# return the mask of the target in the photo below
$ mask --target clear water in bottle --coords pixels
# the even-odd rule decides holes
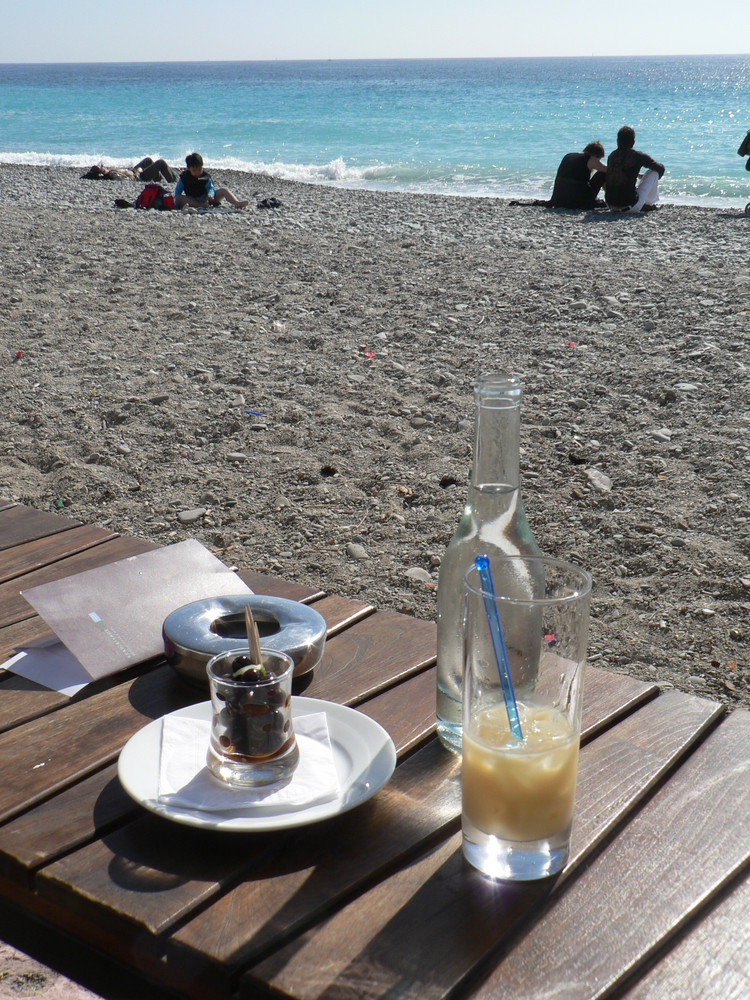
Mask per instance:
[[[480,377],[474,389],[475,407],[474,456],[469,497],[457,530],[447,548],[441,563],[438,585],[437,677],[437,725],[439,737],[445,746],[457,753],[461,753],[463,662],[464,575],[478,554],[486,553],[493,564],[497,556],[540,555],[524,513],[520,491],[519,453],[521,385],[517,377],[501,372]],[[527,622],[510,622],[505,631],[506,647],[514,652],[512,668],[514,686],[519,693],[533,684],[536,659],[535,651],[526,648],[532,633]],[[505,572],[494,580],[496,593],[530,593],[530,582],[522,578],[522,566],[508,563]]]

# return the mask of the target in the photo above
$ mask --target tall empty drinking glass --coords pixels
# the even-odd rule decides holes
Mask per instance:
[[[463,852],[468,861],[488,877],[526,881],[559,873],[567,861],[576,785],[581,725],[583,681],[587,647],[591,577],[587,572],[563,561],[540,557],[497,557],[488,561],[494,588],[475,566],[465,574],[462,806]],[[528,633],[523,650],[516,649],[517,627],[504,642],[503,625],[526,621]],[[504,594],[502,580],[527,580],[524,594],[515,585],[511,594]],[[537,659],[529,673],[529,649]],[[511,679],[510,685],[502,679],[504,668]],[[511,724],[514,704],[518,721]]]

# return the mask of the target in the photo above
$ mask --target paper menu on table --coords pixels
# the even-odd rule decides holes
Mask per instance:
[[[162,626],[164,619],[177,608],[200,599],[252,592],[240,578],[196,540],[189,540],[128,558],[24,591],[22,595],[81,664],[91,679],[101,678],[163,653]]]

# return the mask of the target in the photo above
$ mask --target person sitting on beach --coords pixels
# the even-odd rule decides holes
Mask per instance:
[[[746,135],[737,151],[738,155],[743,156],[750,156],[750,129]],[[745,165],[746,170],[750,171],[750,160],[749,158]]]
[[[581,153],[572,152],[565,155],[558,168],[549,207],[575,209],[589,209],[596,206],[598,193],[605,184],[607,167],[602,161],[605,151],[603,146],[598,140],[588,144]]]
[[[605,199],[610,208],[621,211],[638,212],[655,210],[658,197],[658,180],[664,175],[665,167],[647,154],[634,149],[635,131],[630,126],[623,126],[617,133],[617,147],[607,158],[607,178],[605,192]],[[646,168],[646,171],[637,185],[640,168]]]
[[[228,188],[215,189],[213,182],[209,173],[204,170],[202,157],[199,153],[193,152],[186,157],[186,163],[187,169],[180,174],[175,191],[175,207],[179,209],[186,206],[201,208],[218,206],[225,197],[235,208],[243,209],[250,203],[246,200],[238,200]]]

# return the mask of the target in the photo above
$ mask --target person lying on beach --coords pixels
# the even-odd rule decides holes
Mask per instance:
[[[215,207],[220,205],[221,201],[225,198],[236,208],[240,209],[244,208],[250,203],[246,200],[238,200],[229,189],[223,187],[216,190],[209,173],[204,170],[202,157],[199,153],[193,152],[186,157],[186,169],[180,174],[175,191],[175,207],[179,209],[186,206],[198,208]]]
[[[138,179],[146,182],[157,181],[163,179],[173,183],[176,179],[176,174],[162,158],[155,161],[151,157],[146,157],[132,168],[104,167],[101,163],[93,166],[83,175],[81,179],[98,179],[113,180],[123,178]]]
[[[630,126],[623,126],[617,133],[617,147],[607,158],[607,177],[605,191],[605,198],[608,206],[616,210],[634,213],[655,210],[658,197],[658,180],[664,175],[665,167],[647,154],[634,149],[635,132]],[[640,168],[647,168],[638,184]]]
[[[134,172],[125,168],[105,167],[100,163],[91,166],[85,174],[81,175],[81,179],[112,180],[123,178],[134,178]]]
[[[565,155],[558,168],[549,207],[575,209],[592,209],[597,203],[597,195],[605,184],[607,168],[602,161],[605,151],[603,145],[597,141],[589,143],[582,152],[572,152]]]
[[[148,157],[146,157],[132,168],[133,173],[136,178],[145,182],[151,182],[163,180],[173,184],[177,179],[177,175],[167,163],[164,159],[160,158],[155,161]]]

